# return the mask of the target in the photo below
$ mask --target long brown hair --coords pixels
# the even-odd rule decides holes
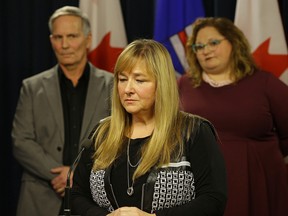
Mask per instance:
[[[213,27],[231,43],[232,47],[232,52],[230,58],[231,65],[232,69],[233,77],[236,82],[248,75],[253,74],[255,68],[257,67],[255,63],[251,52],[251,48],[249,43],[247,39],[243,33],[239,28],[235,26],[233,22],[226,18],[214,17],[210,17],[206,18],[199,18],[193,23],[191,36],[188,39],[186,45],[186,52],[187,60],[189,65],[189,69],[187,72],[188,76],[191,78],[192,84],[195,87],[201,85],[202,79],[202,69],[198,61],[195,53],[193,52],[192,45],[195,44],[198,32],[202,29],[206,27]]]

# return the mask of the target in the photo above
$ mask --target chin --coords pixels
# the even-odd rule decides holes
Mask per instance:
[[[75,65],[75,61],[63,61],[58,63],[60,63],[60,64],[66,67],[70,67],[69,66]]]
[[[126,108],[126,111],[131,114],[135,114],[139,112],[139,110],[132,109],[130,108]]]

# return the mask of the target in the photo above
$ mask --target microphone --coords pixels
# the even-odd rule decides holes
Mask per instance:
[[[81,149],[78,154],[75,160],[74,160],[72,165],[71,165],[67,175],[67,179],[66,183],[64,199],[64,215],[67,216],[71,216],[70,195],[71,191],[70,183],[70,179],[71,173],[73,173],[74,172],[77,165],[81,157],[83,151],[91,146],[92,143],[90,139],[88,138],[89,139],[85,139],[81,145]]]

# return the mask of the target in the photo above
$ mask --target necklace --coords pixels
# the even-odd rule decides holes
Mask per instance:
[[[202,75],[203,80],[209,84],[210,86],[215,87],[220,87],[231,84],[232,83],[234,82],[230,79],[221,81],[216,81],[210,78],[208,74],[205,72],[203,72]]]
[[[129,154],[130,152],[130,137],[128,141],[127,152],[127,161],[129,165],[133,168],[137,167],[141,161],[142,158],[140,158],[138,162],[134,165],[131,163]]]
[[[134,189],[133,186],[134,182],[132,179],[132,183],[130,187],[130,178],[129,169],[129,165],[127,161],[127,186],[128,184],[127,189],[127,193],[130,197],[131,196],[134,194]]]
[[[134,184],[134,180],[132,180],[132,183],[130,187],[130,165],[133,168],[137,167],[141,161],[142,158],[140,158],[138,162],[135,165],[131,164],[129,153],[130,151],[130,139],[129,137],[127,148],[127,193],[130,197],[131,196],[134,194],[134,190],[133,186]]]

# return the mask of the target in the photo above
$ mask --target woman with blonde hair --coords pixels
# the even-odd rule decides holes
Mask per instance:
[[[74,174],[72,197],[73,210],[76,214],[100,216],[105,215],[113,216],[154,215],[182,215],[223,215],[226,201],[226,192],[225,169],[223,159],[219,150],[216,132],[210,122],[200,117],[179,111],[179,97],[174,69],[169,53],[164,46],[154,40],[140,39],[129,44],[120,55],[116,63],[114,71],[114,86],[112,98],[112,109],[111,116],[100,121],[92,135],[93,144],[89,150],[85,151]]]

